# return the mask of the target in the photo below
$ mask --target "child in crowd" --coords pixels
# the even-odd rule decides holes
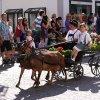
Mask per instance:
[[[32,53],[34,53],[35,44],[32,38],[32,31],[29,29],[28,28],[26,39],[29,44],[29,47],[32,49]]]
[[[56,43],[56,35],[51,28],[50,30],[49,28],[48,32],[48,36],[49,40],[48,38],[48,44],[51,45]]]
[[[41,48],[45,47],[45,43],[44,38],[42,38],[40,39],[39,48]]]
[[[83,51],[85,49],[91,48],[92,44],[92,40],[89,34],[88,32],[87,34],[87,30],[86,25],[87,24],[84,23],[80,24],[80,28],[81,34],[79,35],[78,44],[73,47],[72,56],[71,56],[73,61],[75,61],[76,58],[79,51]]]

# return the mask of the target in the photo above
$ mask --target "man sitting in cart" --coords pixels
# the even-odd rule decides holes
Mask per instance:
[[[79,37],[80,32],[81,33],[78,29],[78,22],[76,20],[72,20],[70,23],[70,29],[67,34],[65,38],[65,39],[67,43],[66,48],[68,49],[72,49],[75,44],[76,46],[76,42],[77,44]]]
[[[92,47],[92,41],[91,37],[87,31],[86,24],[85,23],[81,23],[80,25],[80,29],[81,33],[79,36],[78,42],[77,45],[74,46],[73,49],[71,57],[71,58],[74,62],[76,58],[79,51],[83,51],[84,50]]]

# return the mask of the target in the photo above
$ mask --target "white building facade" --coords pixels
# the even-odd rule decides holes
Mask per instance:
[[[77,13],[81,12],[82,8],[83,5],[83,8],[85,8],[86,5],[87,7],[87,9],[86,10],[91,10],[91,12],[95,13],[96,10],[95,10],[99,5],[100,7],[100,0],[0,0],[0,13],[1,11],[3,12],[7,10],[8,9],[14,9],[23,8],[23,12],[24,11],[29,8],[44,7],[46,7],[47,13],[48,16],[50,17],[52,13],[55,13],[59,16],[64,16],[72,10],[70,9],[74,10],[72,9],[76,10],[77,9],[73,7],[78,6],[77,11]],[[90,8],[88,7],[91,6]],[[85,11],[85,9],[82,10],[84,10]]]
[[[17,9],[22,8],[24,13],[24,11],[25,11],[29,8],[44,7],[46,7],[46,12],[49,17],[49,19],[54,12],[55,14],[56,12],[57,16],[61,16],[64,20],[65,18],[67,13],[73,12],[76,13],[84,13],[89,14],[90,12],[95,13],[95,12],[97,13],[100,9],[100,0],[0,0],[0,13],[2,13],[6,11],[8,9]]]

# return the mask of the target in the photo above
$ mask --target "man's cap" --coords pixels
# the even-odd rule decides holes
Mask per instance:
[[[0,14],[3,16],[4,15],[8,15],[5,13]]]
[[[40,9],[39,12],[44,12],[44,10],[42,9]]]
[[[76,27],[78,27],[78,22],[75,20],[73,20],[69,23],[72,25]]]
[[[23,18],[22,17],[18,17],[18,20],[22,20]]]

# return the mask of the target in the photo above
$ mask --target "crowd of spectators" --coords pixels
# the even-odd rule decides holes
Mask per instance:
[[[84,38],[86,38],[86,39],[89,43],[91,40],[89,36],[92,32],[92,35],[96,37],[97,36],[100,34],[100,18],[99,14],[97,15],[95,14],[94,16],[91,12],[89,16],[87,16],[83,13],[81,14],[77,14],[71,13],[73,14],[67,14],[65,22],[65,27],[63,27],[63,21],[62,17],[55,15],[57,14],[52,14],[51,18],[48,17],[42,9],[41,11],[40,9],[39,14],[37,17],[33,22],[32,30],[28,24],[28,20],[24,17],[25,18],[19,17],[18,19],[18,23],[15,29],[15,32],[13,32],[12,25],[12,20],[10,19],[7,20],[7,15],[8,14],[4,13],[1,15],[0,28],[0,44],[1,54],[3,62],[4,63],[8,63],[14,60],[14,54],[15,50],[13,49],[12,48],[11,44],[15,42],[17,42],[18,43],[23,41],[26,40],[29,42],[29,47],[33,49],[36,48],[41,48],[61,42],[69,42],[73,41],[78,42],[80,35],[78,34],[83,33],[85,34],[89,33],[89,35],[86,35],[86,37],[80,37],[83,39],[81,42],[85,41],[84,40]],[[80,27],[81,29],[82,27],[85,28],[84,32],[80,31]],[[84,24],[83,26],[82,24],[83,22]],[[81,27],[80,26],[81,24]]]

